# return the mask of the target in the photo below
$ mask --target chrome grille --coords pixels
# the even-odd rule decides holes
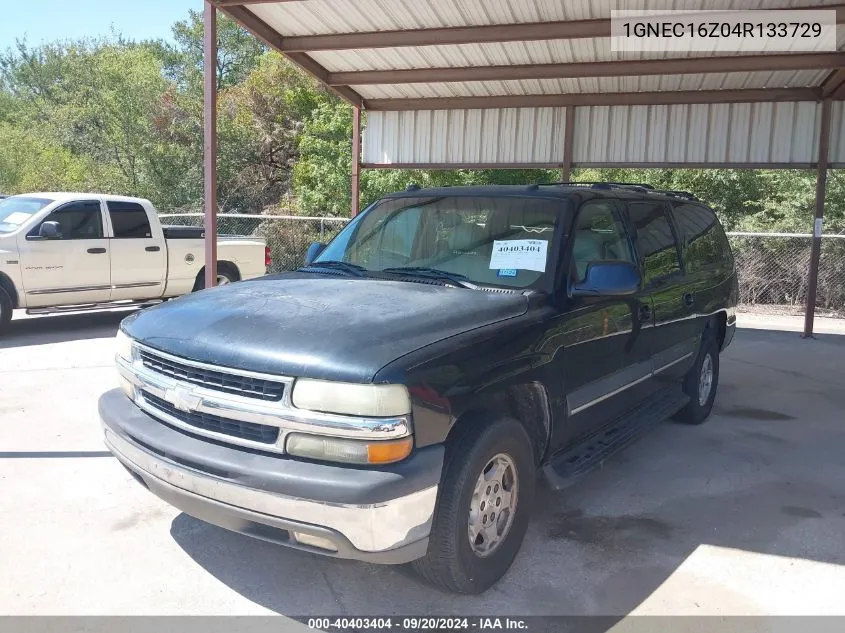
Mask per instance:
[[[240,421],[202,412],[186,412],[178,409],[170,403],[146,391],[141,392],[145,402],[153,408],[174,418],[183,423],[206,431],[223,434],[241,439],[269,444],[274,444],[278,439],[280,431],[279,427]]]
[[[170,357],[165,357],[147,349],[140,349],[139,353],[144,366],[154,371],[179,380],[219,391],[267,401],[280,401],[284,394],[285,383],[261,378],[253,377],[227,372],[223,370],[213,370],[178,361]]]

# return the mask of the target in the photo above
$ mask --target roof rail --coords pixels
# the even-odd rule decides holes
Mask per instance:
[[[689,192],[678,190],[673,190],[655,189],[652,185],[644,183],[631,183],[607,181],[582,181],[580,182],[564,182],[544,183],[540,186],[576,186],[607,190],[614,189],[623,189],[635,191],[642,193],[647,193],[663,195],[697,201],[698,199],[695,195]]]

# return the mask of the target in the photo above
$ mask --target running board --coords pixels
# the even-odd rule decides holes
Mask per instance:
[[[689,397],[676,389],[658,392],[598,431],[572,447],[553,457],[551,461],[542,468],[542,472],[550,487],[555,490],[561,490],[568,487],[576,480],[596,467],[602,465],[606,459],[636,440],[653,427],[676,413],[688,403]]]
[[[128,302],[114,302],[94,304],[87,304],[71,305],[25,309],[27,315],[46,315],[73,312],[86,312],[125,308],[139,308],[152,306],[162,302],[162,300],[152,300],[150,301]]]

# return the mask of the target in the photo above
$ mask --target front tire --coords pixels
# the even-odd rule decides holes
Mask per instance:
[[[427,581],[447,591],[466,594],[479,594],[497,582],[509,569],[519,550],[526,532],[533,502],[535,486],[535,467],[531,442],[523,426],[513,418],[501,417],[486,421],[467,421],[447,446],[438,502],[435,510],[427,555],[414,563],[415,568]]]
[[[690,399],[687,405],[674,416],[675,421],[696,425],[701,424],[709,417],[715,400],[719,377],[719,346],[716,339],[709,330],[705,330],[696,361],[684,378],[683,385],[683,391]]]
[[[4,330],[12,318],[13,305],[11,297],[4,288],[0,287],[0,333]]]

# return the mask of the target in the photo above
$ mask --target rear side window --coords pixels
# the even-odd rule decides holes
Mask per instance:
[[[50,221],[57,222],[59,233],[58,239],[67,240],[90,239],[98,239],[104,237],[100,202],[93,201],[78,201],[69,203],[57,209],[45,218],[43,222]],[[32,236],[39,235],[40,224],[27,235]]]
[[[652,202],[629,202],[628,207],[631,221],[636,230],[637,240],[637,249],[643,265],[643,280],[646,285],[665,279],[680,271],[680,263],[678,251],[673,231],[669,221],[665,205]]]
[[[143,206],[137,203],[109,201],[107,205],[115,238],[151,238],[152,234],[148,216]]]
[[[714,212],[703,206],[691,204],[682,204],[675,207],[673,211],[680,234],[687,272],[693,273],[701,270],[726,267],[732,265],[732,253],[726,236]]]

